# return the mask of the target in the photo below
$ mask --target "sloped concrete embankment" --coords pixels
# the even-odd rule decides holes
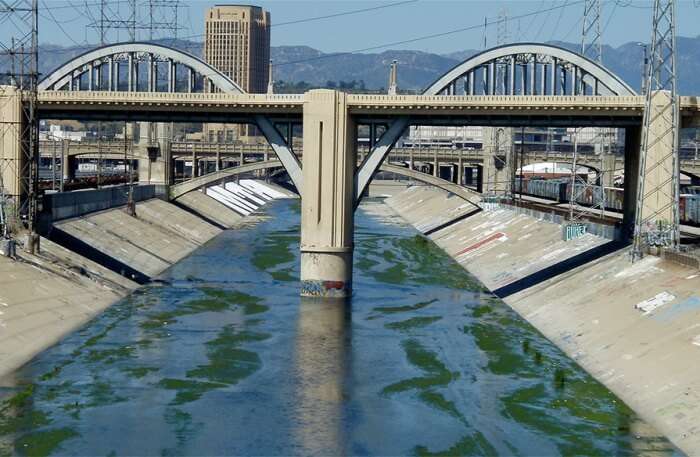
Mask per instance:
[[[174,204],[155,198],[136,203],[136,217],[129,216],[122,206],[54,222],[48,234],[51,239],[41,238],[41,253],[31,256],[19,250],[17,259],[0,258],[0,378],[28,361],[36,354],[56,343],[59,339],[82,325],[111,304],[162,272],[220,233],[224,228],[233,228],[248,214],[272,199],[292,197],[292,193],[272,184],[242,180],[240,186],[224,194],[229,199],[246,200],[246,213],[240,212],[228,200],[223,203],[198,191],[185,195],[187,203]],[[198,212],[207,213],[222,224],[212,223],[198,216]]]
[[[651,255],[634,264],[629,261],[628,250],[607,239],[590,234],[569,242],[563,241],[561,226],[511,209],[500,208],[455,218],[452,224],[444,220],[461,213],[464,202],[440,190],[421,187],[412,187],[386,200],[387,204],[445,251],[577,362],[689,455],[700,455],[700,299],[700,271]]]

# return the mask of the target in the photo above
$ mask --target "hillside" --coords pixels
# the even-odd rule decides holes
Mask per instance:
[[[343,82],[356,82],[355,87],[365,87],[371,91],[387,87],[388,66],[394,58],[399,62],[399,85],[402,90],[421,91],[442,74],[478,51],[469,49],[442,55],[418,51],[390,50],[379,53],[349,53],[327,54],[307,46],[273,46],[271,53],[275,68],[275,79],[292,85],[304,82],[313,87],[322,87]],[[635,43],[628,43],[616,48],[605,46],[603,53],[604,64],[638,91],[640,85],[642,49]],[[682,94],[700,93],[700,42],[700,38],[677,37],[678,49],[679,87]],[[83,52],[88,48],[42,45],[40,49],[40,72],[46,74],[70,58]],[[169,40],[165,42],[201,57],[202,43]],[[574,50],[578,49],[578,44],[553,42],[558,45]],[[0,62],[0,69],[7,72],[7,62]]]

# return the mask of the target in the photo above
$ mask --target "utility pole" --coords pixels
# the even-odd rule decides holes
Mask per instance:
[[[680,249],[679,212],[679,155],[678,148],[679,126],[679,106],[677,92],[676,61],[676,35],[675,0],[654,0],[650,60],[646,78],[646,93],[639,167],[633,246],[631,253],[632,262],[640,259],[650,247],[676,251]]]

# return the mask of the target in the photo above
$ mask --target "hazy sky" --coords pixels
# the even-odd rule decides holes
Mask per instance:
[[[272,12],[272,45],[305,45],[327,52],[367,50],[377,52],[387,49],[415,49],[438,53],[443,53],[483,47],[484,17],[491,22],[497,21],[501,7],[507,10],[510,41],[539,41],[558,40],[579,42],[581,33],[583,0],[558,0],[482,1],[473,0],[355,1],[302,1],[287,0],[254,2]],[[96,31],[86,26],[94,19],[99,19],[99,0],[40,0],[40,42],[64,45],[99,41]],[[648,41],[651,33],[651,1],[608,0],[603,2],[603,42],[615,46],[632,41]],[[219,2],[199,1],[183,1],[179,16],[181,27],[180,35],[201,41],[205,9]],[[700,0],[679,0],[677,35],[684,36],[697,36],[700,29]],[[124,11],[128,2],[124,0],[107,0],[110,17],[119,17],[119,7]],[[488,46],[496,44],[497,24],[487,26]],[[148,17],[144,8],[139,13],[141,21]],[[308,19],[338,14],[338,16],[314,20]],[[445,34],[430,38],[423,38],[434,34]],[[140,38],[147,38],[144,31]],[[363,9],[372,10],[351,13]]]

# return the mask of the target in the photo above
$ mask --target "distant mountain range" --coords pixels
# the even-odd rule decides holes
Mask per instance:
[[[283,81],[288,84],[297,84],[303,81],[314,87],[325,87],[332,83],[362,81],[368,90],[377,90],[387,86],[389,64],[395,59],[399,62],[398,81],[400,89],[420,92],[445,72],[479,51],[470,49],[443,55],[418,51],[390,50],[379,53],[346,53],[328,54],[307,46],[275,46],[270,50],[274,65],[274,76],[276,81]],[[602,63],[636,89],[640,90],[642,50],[636,43],[628,43],[616,48],[604,46]],[[677,37],[677,60],[680,92],[686,94],[700,94],[700,38]],[[88,47],[63,47],[43,44],[40,48],[40,72],[46,74],[72,57],[86,51]],[[179,48],[198,56],[202,54],[202,43],[179,40],[163,40],[164,44]],[[552,42],[557,45],[576,51],[580,45],[574,43]],[[7,62],[0,62],[0,69],[7,72]]]

